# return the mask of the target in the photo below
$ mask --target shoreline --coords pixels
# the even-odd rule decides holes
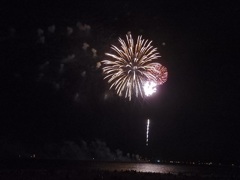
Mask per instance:
[[[120,171],[96,170],[79,170],[73,169],[65,170],[61,169],[61,170],[57,169],[53,170],[53,169],[17,169],[13,170],[0,170],[0,179],[3,180],[26,179],[38,180],[42,179],[47,180],[57,180],[61,179],[66,180],[74,179],[89,180],[107,180],[116,179],[133,180],[138,179],[145,180],[143,179],[150,180],[156,180],[163,179],[167,180],[176,179],[176,180],[181,179],[193,180],[197,179],[199,180],[216,179],[220,179],[225,180],[230,178],[234,180],[240,179],[240,175],[227,175],[223,176],[208,174],[210,175],[192,174],[188,174],[180,173],[176,174],[168,173],[155,173],[147,172],[125,171]]]
[[[95,161],[87,161],[55,160],[24,159],[14,159],[10,160],[0,160],[0,180],[10,180],[22,178],[22,179],[45,180],[52,179],[50,180],[61,179],[84,179],[88,180],[107,179],[149,179],[153,180],[166,179],[190,179],[240,179],[239,167],[228,167],[198,166],[185,165],[161,164],[155,164],[143,162],[123,162]],[[150,168],[159,168],[154,170]],[[152,170],[151,172],[147,170]]]

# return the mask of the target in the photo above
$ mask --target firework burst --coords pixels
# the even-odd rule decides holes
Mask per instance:
[[[145,88],[147,84],[155,84],[155,87],[164,83],[167,79],[167,69],[163,66],[155,61],[160,57],[158,51],[157,53],[157,48],[155,48],[151,45],[152,41],[142,39],[142,36],[138,36],[136,44],[135,45],[131,33],[125,36],[127,40],[126,43],[123,39],[119,38],[119,41],[121,45],[121,49],[113,45],[112,45],[111,49],[116,53],[113,54],[109,53],[105,53],[106,56],[110,57],[110,59],[102,61],[103,68],[104,79],[108,79],[108,83],[110,84],[110,89],[114,88],[119,96],[123,95],[131,101],[132,96],[140,97],[149,96],[156,91],[146,92],[145,90],[150,88]]]

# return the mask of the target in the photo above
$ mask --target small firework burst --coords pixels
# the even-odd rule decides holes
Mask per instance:
[[[141,97],[148,96],[157,91],[154,90],[149,93],[149,89],[146,93],[145,90],[146,84],[153,84],[160,85],[167,81],[167,69],[163,66],[155,61],[160,57],[158,51],[157,53],[157,48],[155,48],[151,45],[152,41],[142,39],[142,36],[138,36],[136,44],[135,45],[131,34],[126,35],[127,40],[126,43],[123,39],[119,38],[119,41],[121,45],[121,49],[113,45],[111,48],[116,54],[105,53],[106,56],[110,57],[110,59],[102,61],[103,68],[104,79],[108,79],[108,83],[110,84],[110,89],[114,88],[119,96],[123,95],[131,101],[132,96]]]

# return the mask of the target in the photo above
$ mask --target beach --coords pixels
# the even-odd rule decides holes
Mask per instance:
[[[144,180],[158,180],[163,179],[167,180],[176,179],[196,180],[219,179],[225,180],[226,179],[240,179],[239,167],[233,168],[225,168],[211,167],[211,168],[199,166],[191,167],[193,166],[186,166],[162,165],[147,163],[134,163],[112,162],[59,162],[50,163],[44,162],[30,161],[22,164],[18,162],[7,167],[1,166],[0,175],[0,180],[17,180],[21,179],[28,180],[78,180],[109,180],[114,179],[123,180],[135,180],[139,179]],[[164,171],[150,171],[148,172],[143,170],[143,167],[159,167],[159,169],[168,169],[170,172]],[[135,168],[137,167],[139,171]]]

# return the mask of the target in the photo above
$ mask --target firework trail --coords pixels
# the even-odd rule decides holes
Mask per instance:
[[[150,119],[148,119],[147,122],[146,135],[146,146],[148,146],[148,141],[149,135],[149,131]]]
[[[103,65],[103,69],[104,79],[108,79],[108,83],[110,84],[110,89],[114,88],[119,96],[123,95],[131,101],[133,95],[137,97],[140,96],[143,98],[144,96],[148,96],[156,92],[156,86],[162,84],[166,82],[168,73],[166,68],[160,64],[153,61],[160,57],[158,51],[157,53],[157,48],[153,48],[151,45],[152,41],[142,39],[142,36],[138,36],[136,44],[135,45],[131,34],[126,35],[127,40],[126,43],[123,39],[119,38],[119,41],[121,45],[121,49],[113,45],[111,48],[116,54],[106,53],[104,54],[111,59],[101,61]]]

